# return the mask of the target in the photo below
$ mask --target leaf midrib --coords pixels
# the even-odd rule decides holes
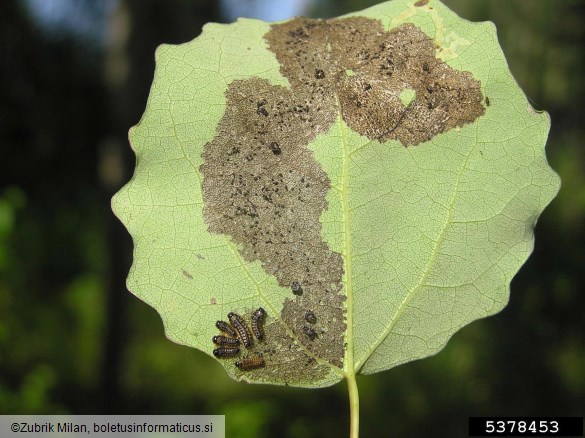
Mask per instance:
[[[337,108],[338,108],[337,123],[339,124],[340,136],[343,147],[343,158],[341,188],[340,195],[342,203],[342,220],[344,229],[343,232],[343,251],[345,287],[346,297],[346,342],[347,348],[345,352],[344,370],[348,374],[354,375],[357,370],[354,365],[354,342],[353,329],[354,325],[353,320],[353,276],[351,234],[351,230],[349,217],[350,213],[349,198],[349,170],[350,154],[349,147],[344,130],[342,119],[340,102],[337,93],[335,93]]]

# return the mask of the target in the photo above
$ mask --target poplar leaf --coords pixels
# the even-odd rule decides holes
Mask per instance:
[[[471,23],[460,18],[437,1],[396,0],[329,21],[298,18],[274,24],[244,18],[230,25],[207,24],[199,38],[179,46],[161,45],[156,52],[156,71],[144,117],[130,132],[130,141],[137,158],[133,179],[112,199],[113,210],[133,236],[135,258],[128,279],[128,290],[160,312],[168,339],[214,355],[213,337],[221,334],[215,324],[232,312],[239,314],[252,342],[234,354],[222,349],[216,358],[233,378],[252,382],[323,388],[356,373],[370,374],[438,353],[456,331],[473,321],[499,312],[508,302],[510,281],[533,250],[533,229],[539,215],[556,194],[561,181],[547,164],[544,149],[550,124],[548,114],[534,111],[511,75],[491,23]],[[261,340],[251,332],[254,312],[261,307],[266,313],[257,323]]]

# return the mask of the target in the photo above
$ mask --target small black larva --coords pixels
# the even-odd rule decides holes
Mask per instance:
[[[317,333],[313,328],[306,326],[304,326],[303,329],[304,332],[311,341],[312,341],[317,337]]]
[[[316,69],[315,72],[315,78],[317,79],[321,79],[325,78],[325,74],[323,70],[321,69]]]
[[[296,282],[292,282],[291,287],[291,289],[294,295],[298,295],[299,296],[303,294],[303,290],[300,284],[301,283],[294,281]]]
[[[313,312],[309,310],[305,314],[305,319],[308,323],[313,324],[315,324],[317,320],[316,316],[315,316],[314,312]]]
[[[273,153],[275,155],[280,155],[282,151],[278,143],[276,142],[272,142],[270,145],[270,149]]]
[[[258,309],[254,311],[251,317],[252,322],[251,325],[254,336],[259,340],[264,340],[263,325],[264,319],[266,315],[266,311],[262,308],[258,308]]]
[[[252,337],[243,319],[237,314],[233,312],[228,313],[228,318],[233,327],[235,328],[241,341],[245,347],[250,347],[252,344]]]
[[[241,370],[246,371],[264,367],[265,365],[265,361],[263,357],[258,355],[252,356],[247,356],[235,362],[236,367]]]
[[[237,355],[240,353],[240,349],[237,347],[233,347],[223,346],[213,350],[213,355],[216,357],[221,358],[232,357]]]
[[[216,324],[216,328],[232,337],[237,337],[237,333],[235,329],[225,321],[217,321]]]
[[[216,336],[213,336],[212,340],[216,345],[225,346],[239,346],[240,342],[238,338],[232,337],[228,337],[220,335]]]

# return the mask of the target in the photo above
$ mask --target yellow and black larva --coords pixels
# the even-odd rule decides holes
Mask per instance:
[[[263,327],[264,319],[266,315],[266,311],[262,308],[258,308],[258,309],[254,311],[251,317],[251,326],[255,337],[259,340],[263,340],[264,338]]]
[[[235,328],[241,341],[244,346],[248,348],[252,345],[252,337],[243,319],[237,314],[233,312],[228,313],[228,318],[233,327]]]
[[[241,370],[246,371],[264,367],[265,365],[265,361],[263,357],[258,355],[254,355],[252,356],[247,356],[235,362],[236,367]]]
[[[213,350],[213,355],[216,357],[221,358],[232,357],[237,355],[240,353],[240,349],[237,347],[233,347],[223,346]]]
[[[224,321],[217,321],[216,323],[216,327],[221,331],[229,335],[234,338],[238,336],[236,331],[231,325]]]
[[[238,338],[234,337],[229,337],[221,335],[217,335],[219,336],[213,336],[212,340],[214,344],[222,346],[239,346],[240,342]]]

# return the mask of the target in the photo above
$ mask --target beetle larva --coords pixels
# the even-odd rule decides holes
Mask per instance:
[[[315,324],[317,320],[316,316],[315,316],[314,312],[310,311],[307,311],[305,314],[305,320],[310,323],[313,324]]]
[[[213,355],[219,358],[233,357],[234,356],[238,354],[239,354],[240,350],[238,347],[230,347],[224,346],[213,350]]]
[[[216,323],[216,327],[221,331],[231,336],[232,337],[237,337],[237,333],[236,331],[231,325],[224,321],[217,321]]]
[[[240,342],[238,338],[227,337],[225,336],[220,335],[216,336],[213,336],[212,340],[216,345],[225,346],[239,346]]]
[[[301,283],[294,281],[291,285],[291,289],[294,295],[295,295],[299,296],[303,294],[303,290],[300,284]]]
[[[306,326],[304,326],[303,329],[304,332],[308,338],[312,341],[317,337],[317,333],[313,328]]]
[[[265,366],[265,361],[263,357],[258,355],[248,356],[244,357],[236,362],[235,364],[238,369],[245,371],[261,368]]]
[[[259,308],[254,311],[251,317],[252,322],[251,324],[254,335],[258,340],[263,340],[264,338],[263,328],[263,324],[266,313],[263,308]]]
[[[270,145],[270,149],[273,153],[275,155],[280,155],[281,153],[281,149],[278,143],[276,142],[272,142]]]
[[[232,312],[228,313],[228,318],[233,327],[235,328],[242,343],[246,347],[250,347],[252,344],[252,337],[243,319],[239,315]]]

